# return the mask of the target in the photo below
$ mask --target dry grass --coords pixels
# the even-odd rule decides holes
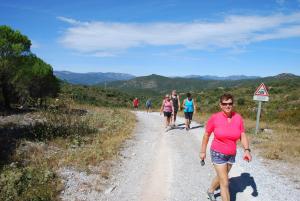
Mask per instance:
[[[83,115],[64,113],[49,113],[45,110],[46,115],[50,115],[42,126],[32,130],[28,129],[22,130],[25,134],[29,131],[31,137],[25,138],[17,139],[16,149],[7,162],[8,165],[0,168],[0,200],[34,200],[38,197],[44,200],[59,200],[57,195],[63,188],[63,184],[55,173],[57,169],[63,166],[70,166],[85,170],[96,167],[102,167],[99,173],[105,178],[109,177],[110,162],[105,160],[114,158],[117,154],[121,145],[126,139],[130,138],[136,122],[135,115],[127,109],[101,108],[89,106],[75,105],[74,103],[69,109],[74,112],[83,111],[89,111]],[[33,138],[41,135],[45,137],[40,138]],[[44,113],[39,113],[42,118]],[[5,199],[10,196],[12,199]],[[53,130],[56,134],[52,135]],[[19,190],[22,194],[18,194]],[[104,166],[107,162],[107,167]],[[15,172],[18,177],[13,173]]]
[[[15,161],[27,161],[35,165],[47,164],[47,166],[54,168],[64,165],[70,165],[83,168],[89,165],[98,165],[101,161],[109,159],[117,155],[120,146],[126,139],[130,138],[136,122],[134,114],[127,109],[113,108],[102,108],[90,106],[76,105],[72,105],[73,109],[79,109],[89,111],[86,115],[80,117],[87,127],[92,130],[96,130],[96,132],[82,134],[78,133],[73,136],[68,137],[64,136],[52,138],[44,142],[31,142],[24,139],[20,142],[14,158]],[[69,121],[79,122],[79,120],[70,119]],[[80,130],[75,130],[76,132],[80,132]]]
[[[79,167],[84,168],[90,165],[96,165],[100,162],[104,160],[110,159],[117,155],[120,146],[126,139],[130,138],[135,125],[135,117],[133,113],[126,109],[112,109],[104,108],[86,107],[87,110],[92,111],[86,118],[90,126],[97,129],[99,131],[91,136],[86,136],[84,140],[84,145],[79,147],[68,149],[60,160],[60,162],[66,165],[70,165]]]
[[[275,160],[281,160],[296,164],[299,164],[300,160],[300,127],[296,126],[286,125],[278,123],[267,124],[263,122],[260,125],[261,130],[258,134],[254,134],[255,126],[255,121],[246,119],[248,120],[245,120],[246,130],[250,139],[251,143],[253,147],[258,149],[259,154],[268,159]]]

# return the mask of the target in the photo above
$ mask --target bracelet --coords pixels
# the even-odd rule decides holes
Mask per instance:
[[[251,151],[251,149],[249,148],[243,150],[246,151],[252,152]]]

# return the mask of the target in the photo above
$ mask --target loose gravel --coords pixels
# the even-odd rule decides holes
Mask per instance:
[[[181,124],[185,121],[181,118],[176,121],[180,125],[175,129],[165,132],[163,124],[163,117],[156,113],[135,112],[138,120],[134,138],[126,142],[120,155],[120,160],[112,166],[110,179],[106,180],[96,172],[88,174],[71,168],[64,168],[60,169],[60,175],[64,178],[66,187],[61,196],[62,200],[78,201],[80,200],[93,201],[97,200],[102,201],[207,201],[206,191],[215,173],[209,159],[207,159],[205,167],[200,165],[199,154],[201,140],[204,132],[204,128],[194,122],[192,124],[193,129],[186,132]],[[283,176],[272,171],[274,167],[278,169],[285,168],[280,165],[271,166],[269,162],[254,155],[254,160],[249,163],[242,160],[242,154],[240,149],[238,151],[236,162],[230,173],[230,182],[231,200],[236,201],[279,201],[286,200],[295,201],[299,200],[300,194],[298,184]],[[221,200],[219,191],[216,192],[217,200]],[[295,181],[299,181],[299,175],[295,175]]]

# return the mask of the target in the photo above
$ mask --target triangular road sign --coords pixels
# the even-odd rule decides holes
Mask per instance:
[[[254,94],[256,96],[269,96],[269,94],[266,87],[264,83],[261,83],[260,85],[256,90]]]

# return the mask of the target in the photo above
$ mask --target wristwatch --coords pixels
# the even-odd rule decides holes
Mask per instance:
[[[251,151],[251,149],[249,148],[243,150],[246,151],[252,152]]]

